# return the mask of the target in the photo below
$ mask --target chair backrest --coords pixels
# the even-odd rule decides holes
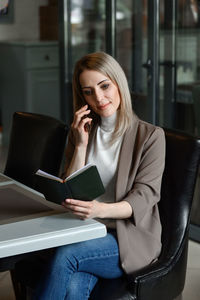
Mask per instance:
[[[199,119],[200,113],[200,85],[195,85],[197,86],[194,86],[192,91],[193,101],[194,111],[195,123],[197,130],[198,135],[200,135],[200,117]]]
[[[54,175],[59,175],[59,171],[60,169],[68,131],[68,127],[63,122],[52,117],[33,113],[21,112],[15,112],[13,116],[11,132],[8,153],[4,174],[30,187],[35,188],[35,173],[39,168]]]
[[[161,189],[161,199],[159,203],[159,208],[162,226],[162,251],[157,261],[123,278],[110,280],[106,279],[99,280],[92,293],[90,299],[94,300],[109,299],[115,300],[124,299],[153,300],[171,300],[180,295],[184,287],[187,261],[188,230],[190,221],[190,215],[194,191],[200,159],[200,139],[189,135],[179,131],[164,128],[166,139],[166,160]]]
[[[161,192],[161,200],[159,203],[159,207],[162,226],[162,241],[163,245],[162,250],[162,256],[170,262],[177,253],[180,248],[185,236],[188,231],[190,220],[191,209],[195,186],[200,158],[200,139],[179,131],[169,129],[165,129],[166,141],[166,161],[165,170],[163,176]]]

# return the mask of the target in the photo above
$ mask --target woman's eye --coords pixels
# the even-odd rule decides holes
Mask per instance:
[[[109,87],[109,84],[104,84],[100,87],[105,90],[106,89]]]
[[[88,96],[89,95],[91,95],[93,93],[89,90],[84,90],[83,93]]]

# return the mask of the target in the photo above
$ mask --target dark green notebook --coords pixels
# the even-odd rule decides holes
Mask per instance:
[[[89,201],[94,199],[105,193],[105,190],[100,176],[97,167],[94,165],[89,164],[67,177],[64,181],[57,177],[51,175],[41,170],[36,171],[37,179],[37,185],[41,193],[43,193],[46,199],[46,200],[60,204],[67,198],[77,199],[82,200]]]

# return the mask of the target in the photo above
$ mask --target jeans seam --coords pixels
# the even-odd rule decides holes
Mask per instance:
[[[101,259],[103,257],[112,257],[117,255],[118,257],[119,255],[118,250],[117,252],[110,254],[104,255],[106,254],[101,254],[88,257],[85,257],[77,259],[79,261],[77,262],[82,262],[86,260],[93,259]]]
[[[90,292],[90,286],[92,279],[92,275],[93,277],[92,273],[89,281],[86,295],[87,299],[89,299],[90,294],[91,290]]]

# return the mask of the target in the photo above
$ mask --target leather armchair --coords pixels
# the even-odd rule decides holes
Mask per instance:
[[[6,164],[4,174],[32,188],[36,188],[34,173],[40,168],[54,175],[58,175],[60,168],[68,130],[66,124],[52,117],[38,114],[23,112],[15,112],[13,116],[8,155]]]
[[[181,294],[184,288],[187,263],[188,245],[188,234],[190,219],[190,215],[195,185],[197,176],[197,172],[200,160],[200,139],[178,131],[168,129],[164,129],[166,137],[166,164],[162,182],[161,195],[161,199],[159,203],[159,208],[162,226],[162,251],[157,261],[151,265],[147,266],[140,270],[122,278],[114,280],[100,280],[95,287],[91,296],[90,300],[161,300],[172,300],[181,298]]]
[[[8,153],[4,174],[28,186],[37,190],[34,173],[40,168],[54,175],[59,175],[62,160],[68,131],[68,127],[63,122],[52,117],[33,113],[23,112],[15,112],[13,116]],[[15,256],[0,259],[0,272],[10,270],[14,270],[16,263],[27,255],[17,255]],[[16,283],[16,279],[14,275],[14,271],[11,271],[11,275],[16,295],[16,299],[20,299],[18,288]]]

